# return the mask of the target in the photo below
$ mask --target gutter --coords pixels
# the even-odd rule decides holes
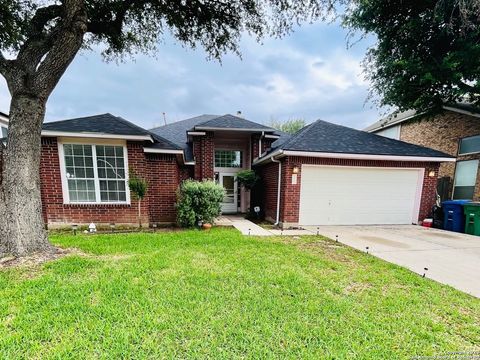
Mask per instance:
[[[164,154],[168,154],[181,155],[184,165],[195,165],[195,161],[186,162],[185,155],[183,150],[179,150],[161,149],[143,148],[144,152],[147,153]]]
[[[271,155],[270,159],[272,162],[277,163],[279,164],[278,169],[278,174],[277,193],[277,197],[276,216],[276,221],[274,224],[276,227],[279,223],[280,211],[280,205],[281,185],[281,173],[282,175],[281,168],[281,161],[274,159],[273,155],[272,157]]]
[[[303,157],[328,158],[361,160],[372,160],[418,162],[454,162],[457,160],[452,157],[435,157],[413,156],[383,155],[360,154],[342,153],[313,152],[305,151],[277,150],[268,157],[264,157],[255,161],[252,165],[258,165],[271,160],[272,157],[296,156]]]
[[[45,130],[41,130],[41,136],[50,137],[75,137],[92,138],[115,139],[143,141],[147,141],[154,142],[152,136],[148,135],[125,135],[111,134],[95,132],[89,133],[91,132],[71,132],[61,131]]]

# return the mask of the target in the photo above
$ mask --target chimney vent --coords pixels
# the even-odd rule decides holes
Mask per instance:
[[[239,112],[238,110],[236,115],[240,117],[242,116],[242,111],[239,110]]]

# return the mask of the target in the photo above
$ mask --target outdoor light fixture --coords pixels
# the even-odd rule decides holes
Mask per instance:
[[[78,227],[78,225],[76,224],[72,224],[72,228],[74,235],[76,235]]]
[[[430,177],[434,177],[435,176],[435,172],[436,171],[433,170],[429,171],[428,176]]]
[[[292,172],[294,173],[292,174],[298,174],[299,172],[299,168],[296,164],[293,168]]]

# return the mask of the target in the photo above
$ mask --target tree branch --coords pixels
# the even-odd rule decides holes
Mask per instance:
[[[85,9],[83,0],[64,0],[64,13],[61,20],[52,31],[51,36],[53,37],[47,53],[44,58],[37,67],[35,74],[32,80],[32,90],[42,98],[47,98],[56,85],[67,68],[73,60],[83,43],[83,37],[87,29],[87,15]]]
[[[15,61],[6,59],[2,53],[0,51],[0,74],[8,81],[9,77],[10,79],[10,74],[14,65],[14,62]]]
[[[62,15],[62,7],[59,5],[51,5],[46,7],[38,9],[32,18],[27,32],[28,36],[26,41],[22,46],[18,54],[17,59],[18,63],[29,72],[33,72],[42,58],[52,46],[52,39],[55,34],[55,27],[48,32],[45,31],[48,23]]]

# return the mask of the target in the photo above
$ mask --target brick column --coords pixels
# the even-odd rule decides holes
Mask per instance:
[[[199,136],[194,137],[193,144],[193,151],[195,160],[194,177],[197,180],[210,179],[214,179],[214,149],[213,132],[207,132],[205,136]]]

